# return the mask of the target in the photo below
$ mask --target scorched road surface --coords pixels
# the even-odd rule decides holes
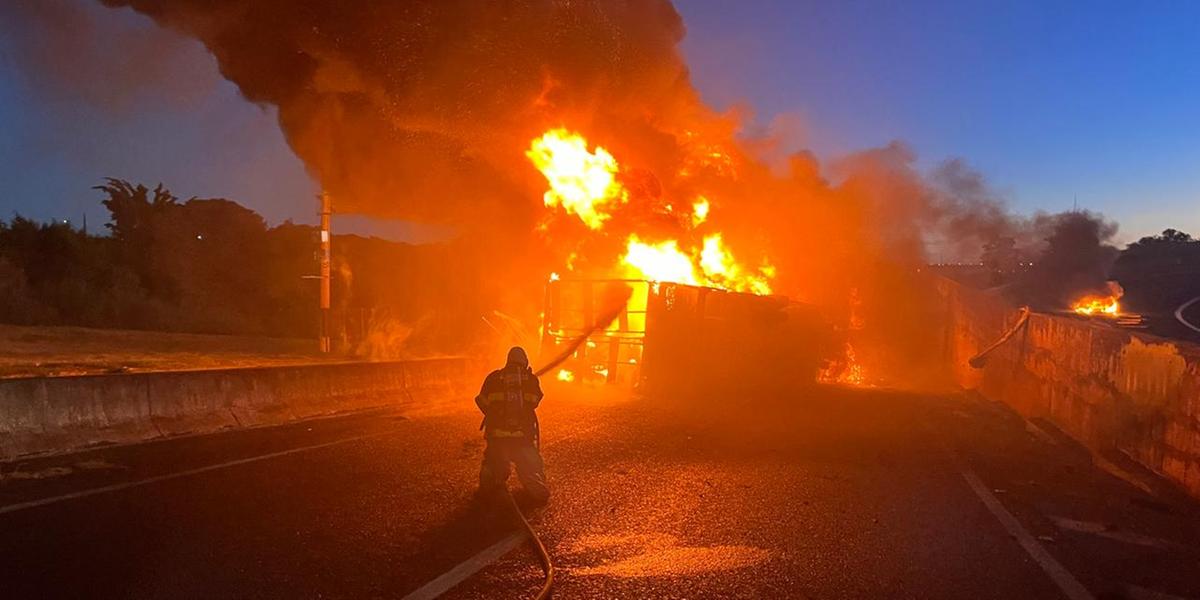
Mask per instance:
[[[1196,505],[1125,465],[1094,466],[1089,455],[1057,433],[1028,423],[1003,408],[968,395],[932,396],[865,390],[826,389],[770,395],[726,395],[696,400],[668,397],[627,399],[613,392],[550,386],[541,414],[552,501],[533,521],[561,569],[556,598],[717,598],[852,597],[1007,598],[1200,596],[1200,541]],[[530,597],[542,579],[535,558],[523,544],[489,565],[471,559],[517,531],[505,508],[472,502],[481,444],[473,403],[465,397],[431,410],[378,412],[263,429],[113,448],[0,465],[0,598],[401,598],[465,562],[483,567],[444,595],[450,598]]]

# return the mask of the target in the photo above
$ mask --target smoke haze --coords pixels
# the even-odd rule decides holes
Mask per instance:
[[[1062,236],[1060,242],[1099,246],[1113,235],[1102,219],[1085,214],[1027,219],[1012,215],[979,175],[960,160],[947,161],[925,176],[917,169],[915,151],[900,142],[862,151],[823,165],[810,152],[787,152],[786,140],[801,136],[804,124],[784,117],[757,137],[744,132],[744,114],[719,114],[701,102],[677,47],[687,31],[669,0],[501,0],[413,0],[402,2],[287,0],[101,0],[110,7],[131,7],[164,27],[197,39],[216,57],[221,72],[249,101],[275,107],[288,144],[335,199],[335,210],[450,225],[459,233],[460,268],[429,277],[480,275],[479,293],[497,307],[534,320],[542,277],[574,253],[596,275],[619,254],[623,240],[586,233],[577,223],[546,216],[540,199],[546,182],[524,157],[529,141],[554,126],[578,131],[616,156],[629,198],[613,218],[614,229],[648,238],[685,235],[670,209],[701,195],[712,200],[712,230],[721,232],[743,262],[777,267],[775,290],[801,300],[835,307],[857,293],[868,308],[867,321],[897,323],[903,310],[923,315],[923,299],[910,274],[927,260],[926,243],[933,238],[958,255],[974,261],[985,244],[1010,237],[1022,254],[1037,255],[1062,219],[1093,224],[1096,236]],[[26,3],[12,15],[37,27],[79,29],[88,40],[87,24],[54,12],[55,3]],[[131,52],[151,54],[136,76],[155,81],[171,55],[168,36],[156,34],[137,39]],[[51,50],[27,57],[30,69],[74,82],[81,74],[57,70],[74,53]],[[1086,271],[1091,282],[1102,253],[1084,251],[1064,266]]]
[[[51,102],[81,102],[119,117],[154,102],[191,104],[219,82],[207,65],[204,49],[193,41],[147,22],[118,21],[103,13],[111,12],[98,4],[69,0],[11,0],[0,5],[0,30],[3,34],[3,56],[27,81],[30,88]]]

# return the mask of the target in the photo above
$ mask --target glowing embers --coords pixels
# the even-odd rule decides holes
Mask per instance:
[[[586,140],[580,135],[561,129],[554,129],[533,141],[526,155],[546,178],[550,186],[543,196],[544,204],[550,208],[561,206],[567,213],[577,215],[586,226],[592,229],[600,229],[605,221],[611,218],[610,204],[624,202],[627,194],[616,178],[619,167],[614,157],[600,146],[589,152]]]
[[[867,381],[863,367],[858,361],[854,347],[850,342],[845,342],[842,358],[831,361],[819,374],[817,379],[820,383],[848,385],[858,387],[867,386]]]
[[[582,371],[582,375],[577,375],[575,370],[567,369],[559,369],[555,375],[555,379],[560,382],[567,383],[581,383],[594,384],[608,381],[610,372],[607,364],[601,363],[589,365]],[[632,365],[637,365],[636,360],[631,359],[626,363]],[[572,363],[577,364],[582,361],[577,360],[573,360]]]
[[[825,367],[818,373],[817,380],[821,383],[846,385],[859,387],[869,386],[863,366],[860,362],[855,349],[851,341],[847,339],[844,343],[841,356],[828,361]],[[848,292],[847,305],[848,312],[847,317],[848,335],[853,336],[855,332],[862,331],[866,325],[862,308],[862,299],[857,287],[851,287]]]

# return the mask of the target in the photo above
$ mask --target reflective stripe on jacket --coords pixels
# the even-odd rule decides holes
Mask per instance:
[[[485,416],[484,423],[485,435],[490,438],[528,438],[536,440],[537,434],[537,423],[535,411],[543,396],[538,379],[527,366],[509,365],[488,375],[485,379],[479,394],[475,399],[478,406]]]

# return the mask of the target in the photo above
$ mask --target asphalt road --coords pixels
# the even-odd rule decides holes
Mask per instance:
[[[631,398],[614,392],[551,386],[541,415],[552,503],[531,516],[561,570],[556,598],[640,598],[911,597],[915,598],[1200,597],[1200,512],[1197,505],[1124,464],[1094,466],[1089,454],[1053,431],[1030,425],[1003,407],[965,395],[935,395],[832,388],[776,394],[722,394],[707,398]],[[383,412],[0,464],[0,598],[401,598],[466,562],[481,568],[444,594],[448,598],[532,597],[542,578],[530,548],[513,542],[516,524],[503,505],[478,504],[472,496],[482,442],[469,398],[417,412]],[[494,562],[471,559],[497,547],[511,550]]]

